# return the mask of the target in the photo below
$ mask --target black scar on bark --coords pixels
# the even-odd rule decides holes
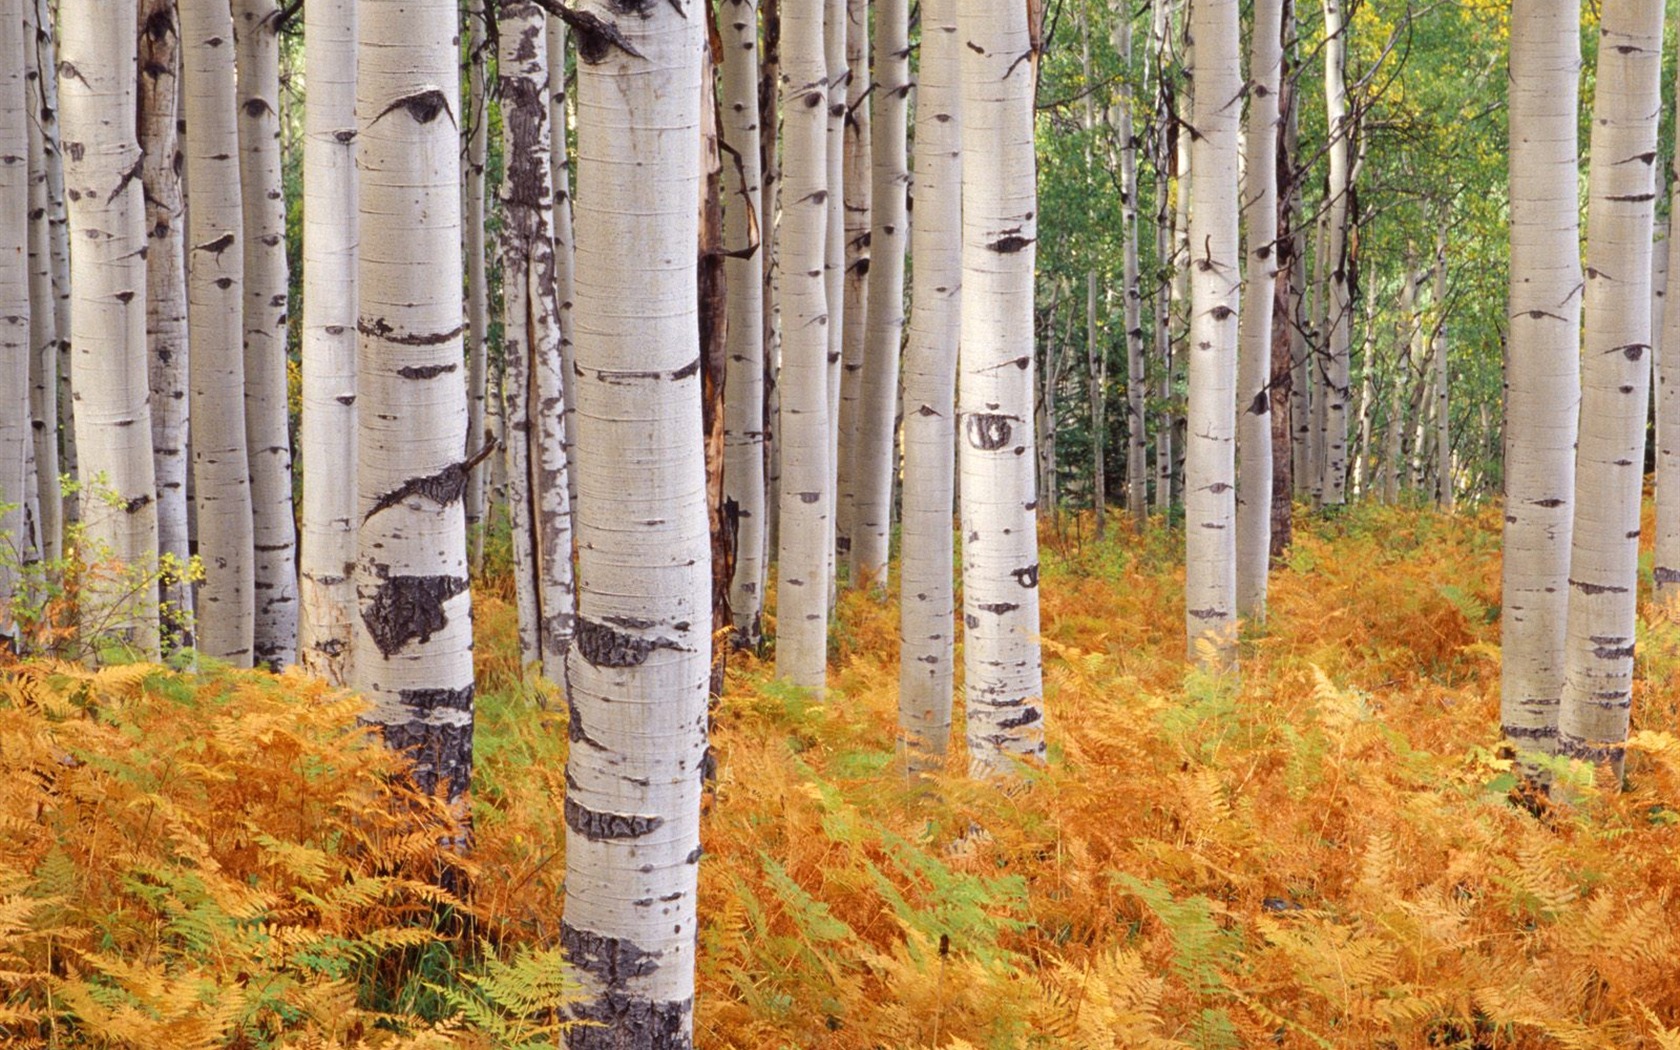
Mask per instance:
[[[1034,243],[1035,239],[1023,236],[1018,232],[1010,232],[987,245],[988,250],[1001,254],[1010,254],[1019,252]]]
[[[1032,588],[1038,586],[1040,566],[1037,562],[1029,566],[1012,571],[1011,574],[1023,588]]]
[[[413,640],[424,642],[449,622],[443,608],[445,601],[468,590],[468,580],[462,577],[440,576],[395,576],[384,579],[362,617],[371,637],[383,655],[389,658]]]
[[[563,805],[565,822],[570,828],[591,841],[620,841],[641,838],[660,828],[665,822],[663,817],[599,812],[588,808],[568,796]]]
[[[1189,615],[1200,620],[1209,620],[1218,618],[1222,615],[1221,610],[1214,608],[1208,608],[1204,609],[1188,609]]]
[[[996,724],[998,729],[1012,729],[1025,727],[1041,720],[1043,716],[1041,710],[1035,706],[1024,708],[1019,715],[1001,720]]]
[[[403,346],[430,346],[443,345],[461,336],[465,329],[465,325],[459,325],[452,329],[443,332],[412,334],[399,334],[383,317],[371,320],[359,319],[357,326],[360,333]]]
[[[625,668],[640,666],[651,652],[658,649],[681,649],[680,645],[670,639],[641,637],[621,631],[606,623],[581,617],[577,618],[574,644],[579,655],[595,667]]]
[[[231,231],[213,240],[194,247],[198,251],[207,251],[219,258],[223,252],[234,245],[236,238]]]
[[[580,60],[592,65],[603,62],[612,48],[616,47],[628,55],[638,58],[644,57],[624,35],[615,23],[608,22],[591,12],[572,9],[557,0],[535,0],[536,4],[549,14],[561,18],[576,33]],[[645,4],[638,4],[634,11],[646,17]],[[619,1],[615,0],[613,7],[619,13],[627,13]]]
[[[1010,417],[997,414],[982,414],[976,413],[969,416],[967,420],[967,434],[970,444],[983,451],[995,451],[1004,447],[1009,443],[1013,430]]]
[[[1021,607],[1017,603],[1002,602],[998,603],[981,603],[976,606],[979,610],[992,613],[996,615],[1003,615],[1017,610]]]
[[[659,960],[630,941],[583,930],[561,922],[561,943],[571,963],[594,979],[602,989],[596,997],[572,1008],[573,1018],[590,1023],[568,1031],[567,1045],[573,1050],[691,1050],[692,998],[678,1001],[654,1001],[630,994],[626,989],[631,979],[650,975],[658,969]]]
[[[1654,582],[1661,584],[1680,583],[1680,569],[1659,566],[1655,568],[1653,574]]]
[[[397,375],[403,378],[414,379],[429,379],[456,371],[457,365],[453,363],[446,363],[422,366],[403,366],[397,370]]]
[[[446,800],[457,801],[471,782],[473,726],[470,720],[464,725],[434,724],[416,720],[409,722],[381,725],[380,730],[386,746],[393,750],[405,753],[413,763],[413,774],[416,785],[429,794],[436,794],[442,788]],[[410,690],[402,694],[406,700]]]
[[[1598,595],[1608,593],[1626,593],[1629,588],[1613,585],[1600,585],[1572,579],[1568,583],[1588,595]]]
[[[374,123],[397,109],[405,110],[418,124],[425,124],[432,122],[441,114],[448,114],[453,125],[454,118],[448,99],[441,90],[433,88],[401,97],[391,103],[374,118]]]
[[[486,445],[466,461],[451,464],[436,474],[409,479],[396,489],[381,496],[364,517],[364,523],[377,514],[398,504],[411,495],[419,495],[441,506],[445,506],[459,501],[464,497],[469,472],[490,455],[496,446],[492,443]]]

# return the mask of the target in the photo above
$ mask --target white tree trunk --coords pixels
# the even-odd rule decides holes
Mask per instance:
[[[909,337],[904,360],[904,473],[901,576],[901,640],[899,724],[912,769],[939,766],[951,734],[954,671],[953,498],[955,387],[961,319],[962,235],[960,44],[957,22],[958,0],[923,0],[920,64],[916,90],[915,158],[916,220],[910,236],[914,265]]]
[[[706,13],[696,0],[648,5],[627,16],[615,0],[586,0],[581,9],[616,25],[635,55],[600,38],[580,36],[578,95],[579,196],[590,205],[577,213],[577,325],[580,600],[577,641],[569,660],[571,746],[567,767],[566,903],[561,939],[589,997],[575,1015],[601,1024],[567,1033],[572,1050],[627,1047],[684,1050],[692,1045],[700,804],[707,749],[707,692],[710,656],[710,553],[700,385],[697,269],[701,72]]]
[[[182,5],[183,105],[187,127],[186,176],[191,188],[187,236],[190,414],[198,551],[206,570],[196,605],[198,649],[210,657],[249,667],[253,658],[253,522],[245,421],[243,331],[244,237],[236,110],[235,60],[231,12],[219,4],[189,3]]]
[[[61,0],[60,104],[66,157],[65,180],[72,240],[78,247],[72,261],[71,329],[84,532],[84,558],[110,564],[84,585],[83,624],[121,635],[141,652],[156,656],[159,644],[157,610],[147,588],[135,589],[131,576],[153,573],[157,558],[157,514],[145,341],[144,204],[139,183],[130,176],[142,162],[137,141],[136,37],[137,7],[133,0]]]
[[[1434,278],[1434,303],[1437,314],[1432,335],[1432,366],[1435,400],[1435,447],[1436,503],[1441,510],[1451,513],[1455,505],[1455,497],[1449,422],[1449,368],[1446,329],[1447,319],[1446,230],[1443,224],[1437,239]]]
[[[1271,398],[1273,308],[1278,272],[1278,207],[1277,160],[1279,105],[1282,75],[1282,0],[1256,0],[1249,66],[1249,92],[1242,219],[1246,227],[1246,272],[1239,333],[1238,436],[1239,472],[1236,532],[1238,613],[1258,621],[1265,620],[1270,555],[1273,476]]]
[[[547,21],[546,42],[549,77],[550,170],[551,174],[556,312],[560,342],[560,383],[564,401],[564,418],[560,433],[566,457],[567,506],[571,521],[575,523],[577,491],[575,464],[576,444],[572,437],[576,431],[575,349],[571,316],[575,285],[575,251],[568,130],[568,94],[566,77],[567,27],[562,18],[550,16]]]
[[[280,149],[278,2],[274,0],[234,0],[239,104],[239,162],[245,230],[244,337],[246,424],[253,510],[254,570],[254,619],[253,658],[258,665],[279,669],[297,661],[298,609],[295,525],[287,399],[288,276],[285,248],[286,224]]]
[[[191,646],[192,591],[183,571],[190,554],[186,492],[188,413],[188,358],[184,243],[184,205],[180,181],[182,162],[178,134],[180,35],[175,0],[144,0],[140,6],[138,32],[139,144],[144,156],[141,174],[146,211],[147,337],[160,554],[175,560],[161,584],[162,621],[167,647]]]
[[[1188,350],[1190,376],[1186,458],[1186,625],[1189,657],[1213,671],[1234,669],[1236,661],[1237,615],[1235,446],[1240,273],[1237,173],[1241,86],[1236,0],[1195,0],[1191,7],[1192,37],[1197,41],[1197,81],[1191,123],[1195,130],[1192,143],[1190,296],[1191,328]]]
[[[501,437],[494,423],[500,420],[501,383],[492,380],[488,358],[489,296],[486,256],[486,172],[488,148],[489,106],[486,80],[488,57],[487,9],[484,0],[472,0],[465,11],[469,39],[467,55],[468,96],[467,100],[463,216],[466,269],[469,422],[467,454],[476,446],[493,444]],[[475,571],[483,568],[485,532],[490,526],[494,500],[490,499],[491,480],[506,458],[492,454],[489,461],[470,469],[465,500],[465,520],[469,535],[469,558]]]
[[[304,468],[300,570],[300,661],[306,670],[335,684],[350,682],[355,599],[357,418],[356,397],[358,220],[356,154],[357,0],[312,0],[304,9],[305,58],[309,75],[305,114],[303,210],[303,319],[301,357],[302,409],[299,439]]]
[[[840,469],[842,453],[847,447],[842,406],[844,345],[846,334],[845,285],[846,281],[845,190],[845,129],[851,72],[846,57],[848,0],[826,0],[824,7],[824,28],[829,97],[826,146],[828,223],[825,239],[824,277],[829,314],[828,329],[828,418],[829,448],[827,464],[828,482],[823,489],[828,505],[828,534],[827,587],[834,588],[839,547],[846,534],[839,530],[839,516],[846,504]]]
[[[505,219],[502,235],[504,323],[503,350],[512,375],[523,374],[527,385],[518,401],[510,384],[508,419],[515,425],[514,446],[524,452],[524,471],[517,475],[515,489],[524,495],[514,519],[529,536],[516,535],[516,550],[531,560],[516,563],[521,588],[520,605],[522,641],[534,640],[543,673],[553,681],[563,681],[566,651],[572,640],[575,603],[572,573],[572,534],[565,434],[565,402],[562,378],[550,155],[550,91],[545,16],[536,3],[522,2],[498,6],[498,82],[502,108],[504,175],[502,198]]]
[[[967,729],[971,771],[978,776],[1008,776],[1014,760],[1041,760],[1045,752],[1041,659],[1033,434],[1034,280],[1038,211],[1033,106],[1035,69],[1026,6],[1014,0],[962,0],[958,21],[962,52],[963,253],[959,399],[961,501]]]
[[[46,87],[56,80],[51,70],[41,75],[38,15],[34,0],[23,3],[25,100],[29,173],[27,250],[29,255],[30,411],[34,432],[34,453],[42,556],[51,562],[61,558],[63,508],[60,482],[58,408],[59,333],[56,320],[57,298],[54,292],[48,144],[41,115]]]
[[[372,704],[366,719],[379,728],[388,747],[412,754],[417,785],[446,797],[463,817],[471,773],[474,681],[464,510],[467,410],[462,347],[458,32],[455,0],[362,0],[357,62],[359,201],[358,479],[356,588],[358,605],[354,626],[353,684]]]
[[[1101,347],[1098,332],[1098,275],[1095,267],[1086,271],[1085,319],[1086,353],[1086,386],[1091,455],[1091,488],[1095,533],[1098,542],[1104,538],[1106,527],[1105,453],[1106,449],[1105,388],[1107,361],[1106,351]],[[1082,124],[1087,136],[1084,160],[1087,185],[1094,188],[1095,168],[1094,139],[1097,126],[1095,99],[1096,88],[1091,63],[1089,15],[1081,18],[1081,69],[1085,90]]]
[[[1172,354],[1170,322],[1173,257],[1171,155],[1176,133],[1172,125],[1171,81],[1167,68],[1171,12],[1177,0],[1154,0],[1151,23],[1150,54],[1156,68],[1157,94],[1152,134],[1155,172],[1155,247],[1159,279],[1155,290],[1153,350],[1160,372],[1156,393],[1164,406],[1171,393],[1171,366]],[[1155,510],[1165,515],[1170,507],[1172,425],[1170,411],[1161,408],[1155,426]]]
[[[62,474],[78,476],[71,379],[71,351],[69,229],[59,115],[58,56],[54,26],[56,22],[51,0],[34,0],[36,33],[33,46],[39,77],[39,97],[36,101],[36,121],[41,134],[46,178],[48,237],[56,356],[54,397],[57,402],[57,432],[60,443],[59,469]],[[64,496],[60,504],[60,523],[78,520],[79,500]]]
[[[1669,296],[1664,292],[1661,302],[1660,331],[1654,326],[1653,333],[1660,348],[1667,347],[1668,353],[1658,353],[1654,362],[1656,382],[1656,454],[1654,584],[1657,597],[1671,599],[1680,581],[1680,439],[1680,361],[1680,294]],[[1680,275],[1680,211],[1671,210],[1670,229],[1665,244],[1658,245],[1667,252],[1666,275]],[[1680,186],[1680,158],[1671,172],[1671,187]],[[1680,199],[1671,188],[1671,200]]]
[[[725,396],[725,499],[735,507],[735,562],[729,597],[737,646],[756,648],[761,639],[765,573],[764,280],[768,229],[762,206],[762,152],[759,94],[759,5],[757,0],[728,0],[720,6],[720,27],[725,36],[722,71],[722,137],[732,154],[723,164],[725,245],[734,254],[725,261],[728,312]]]
[[[861,478],[860,447],[863,442],[865,372],[869,326],[872,192],[872,105],[869,0],[846,0],[843,32],[845,37],[845,110],[841,165],[844,218],[843,246],[844,258],[841,395],[838,423],[836,550],[850,565]]]
[[[1558,742],[1564,754],[1610,763],[1619,776],[1629,721],[1637,609],[1638,549],[1650,367],[1650,278],[1664,4],[1659,0],[1628,0],[1605,6],[1601,29],[1590,155],[1582,390],[1562,700],[1559,711]]]
[[[25,82],[25,18],[20,0],[0,0],[0,638],[17,641],[11,604],[18,588],[20,563],[30,558],[33,527],[26,514],[27,488],[34,441],[31,431],[31,325],[29,231],[30,174],[27,93],[31,86]]]
[[[826,245],[830,222],[828,101],[830,93],[822,16],[805,5],[788,5],[782,15],[781,94],[784,125],[782,188],[783,213],[776,232],[782,330],[782,360],[778,383],[779,409],[776,437],[780,447],[776,675],[818,692],[825,684],[832,496],[829,360],[832,327],[839,323],[839,311],[830,311]]]
[[[875,13],[875,42],[872,93],[876,108],[872,130],[872,187],[867,264],[867,329],[860,409],[853,444],[855,477],[851,543],[851,581],[863,588],[886,587],[895,475],[900,353],[904,327],[905,250],[908,237],[907,189],[910,181],[906,134],[911,83],[908,0],[878,0]]]
[[[1580,331],[1582,275],[1579,250],[1578,96],[1581,65],[1579,0],[1515,0],[1512,12],[1510,99],[1510,327],[1506,373],[1502,594],[1501,722],[1505,737],[1518,747],[1550,753],[1556,749],[1559,704],[1563,686],[1565,625],[1574,501],[1574,462],[1580,400]]]
[[[1136,529],[1141,530],[1147,522],[1147,422],[1146,417],[1147,379],[1142,326],[1142,291],[1139,261],[1137,143],[1133,122],[1134,91],[1129,77],[1132,69],[1132,36],[1131,15],[1126,3],[1114,0],[1112,16],[1114,20],[1113,45],[1126,75],[1117,87],[1117,98],[1109,121],[1119,144],[1121,193],[1123,314],[1127,367],[1127,465],[1127,508]]]
[[[1351,132],[1345,87],[1346,27],[1341,0],[1324,0],[1325,95],[1330,139],[1327,150],[1329,164],[1327,218],[1326,278],[1326,347],[1322,375],[1323,409],[1318,415],[1321,422],[1321,502],[1327,506],[1345,503],[1348,472],[1348,429],[1347,406],[1349,398],[1352,312],[1348,235],[1352,183],[1349,136]]]

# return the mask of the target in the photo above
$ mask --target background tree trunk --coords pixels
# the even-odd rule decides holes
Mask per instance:
[[[54,289],[48,141],[45,132],[47,121],[42,118],[45,90],[56,81],[54,70],[42,71],[38,41],[41,33],[35,0],[24,0],[22,11],[25,108],[22,120],[27,132],[29,178],[27,251],[29,258],[30,419],[34,428],[34,449],[41,555],[52,562],[62,557],[63,503],[60,482],[58,404],[59,331],[57,327],[58,300]]]
[[[1432,333],[1432,373],[1434,381],[1435,415],[1435,447],[1436,503],[1441,510],[1451,514],[1455,506],[1452,447],[1450,440],[1448,343],[1446,334],[1447,320],[1446,230],[1444,221],[1437,238],[1434,274],[1434,294],[1436,317]]]
[[[1352,180],[1350,154],[1351,133],[1344,80],[1346,63],[1346,25],[1341,0],[1324,0],[1324,45],[1329,169],[1327,219],[1325,327],[1326,342],[1322,376],[1323,408],[1319,414],[1322,458],[1321,502],[1327,506],[1345,503],[1348,474],[1348,431],[1347,404],[1349,398],[1352,312],[1349,225]]]
[[[491,381],[488,357],[489,325],[489,296],[486,250],[486,172],[488,149],[489,107],[487,90],[488,38],[488,12],[485,0],[470,0],[464,17],[468,27],[467,73],[468,83],[464,194],[464,247],[466,258],[466,298],[469,418],[468,443],[462,454],[471,457],[474,445],[488,445],[497,439],[491,420],[500,416],[501,383]],[[483,569],[485,534],[491,523],[490,477],[505,459],[493,453],[489,460],[469,471],[464,517],[469,534],[470,562],[475,570]]]
[[[846,258],[846,232],[845,126],[852,72],[847,61],[848,0],[825,0],[824,24],[829,100],[827,128],[827,219],[824,268],[828,313],[828,414],[829,450],[826,469],[830,479],[824,490],[828,502],[826,587],[833,588],[836,576],[836,554],[849,553],[849,534],[842,529],[838,516],[846,508],[840,459],[848,444],[842,408],[844,346],[848,319],[845,308]],[[857,74],[866,79],[866,70]]]
[[[18,0],[0,2],[0,638],[17,643],[12,604],[20,579],[21,562],[31,557],[34,527],[27,514],[26,496],[34,442],[31,423],[31,323],[29,229],[30,174],[27,93],[32,85],[25,82],[25,19]]]

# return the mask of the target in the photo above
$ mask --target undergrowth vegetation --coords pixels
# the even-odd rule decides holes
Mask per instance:
[[[1511,761],[1497,746],[1498,518],[1368,508],[1306,526],[1273,583],[1270,624],[1247,631],[1240,684],[1186,674],[1178,539],[1164,530],[1095,544],[1047,529],[1043,594],[1050,762],[1006,790],[965,780],[959,756],[945,775],[909,784],[895,760],[896,607],[862,594],[844,596],[829,700],[821,706],[769,681],[770,663],[737,655],[713,722],[718,775],[705,805],[696,1045],[745,1048],[1054,1047],[1680,1047],[1680,683],[1680,613],[1644,608],[1628,791],[1613,792],[1586,767],[1555,763],[1556,802],[1514,806]],[[4,669],[0,697],[0,1044],[73,1047],[554,1046],[570,982],[557,949],[563,877],[564,705],[547,685],[519,685],[514,613],[493,585],[476,591],[480,689],[472,856],[443,854],[447,813],[407,788],[399,767],[356,722],[358,704],[301,677],[37,663]]]

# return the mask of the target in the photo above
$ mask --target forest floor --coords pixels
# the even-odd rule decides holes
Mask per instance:
[[[1184,668],[1181,538],[1163,529],[1091,542],[1089,527],[1045,528],[1042,585],[1050,762],[1007,788],[967,782],[959,765],[925,785],[908,785],[894,758],[897,608],[876,595],[843,596],[828,701],[820,706],[768,681],[769,664],[737,656],[712,729],[718,767],[703,826],[696,1045],[704,1048],[1119,1047],[1680,1047],[1680,612],[1643,607],[1628,791],[1613,792],[1586,767],[1555,764],[1556,803],[1519,807],[1497,729],[1499,515],[1363,508],[1300,523],[1291,555],[1273,577],[1270,621],[1245,635],[1241,682],[1213,682]],[[438,806],[407,793],[393,761],[356,729],[357,704],[301,677],[19,664],[0,677],[0,1044],[24,1046],[551,1046],[563,877],[564,706],[548,687],[519,685],[513,611],[492,585],[476,593],[480,683],[472,855],[445,884],[474,886],[466,902],[436,888]]]

